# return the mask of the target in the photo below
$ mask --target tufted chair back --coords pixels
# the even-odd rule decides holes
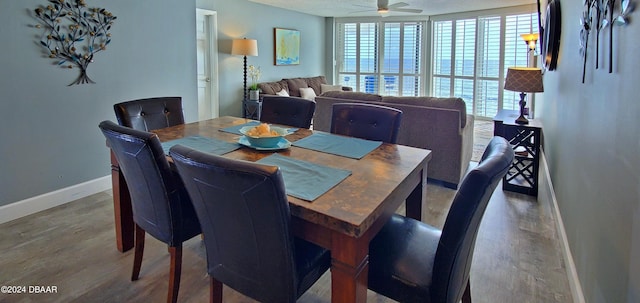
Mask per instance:
[[[433,302],[458,302],[462,296],[469,277],[472,258],[479,226],[493,192],[513,161],[514,155],[513,149],[507,140],[501,137],[494,137],[487,146],[477,167],[470,171],[464,178],[449,210],[441,235],[434,261],[432,294]]]
[[[332,117],[330,131],[332,133],[376,141],[381,141],[389,143],[396,143],[399,129],[402,117],[402,111],[394,108],[370,104],[360,103],[334,103],[332,111]]]
[[[144,249],[145,232],[168,245],[171,258],[171,262],[169,278],[168,302],[177,302],[181,270],[182,243],[201,233],[200,225],[191,202],[179,176],[171,170],[157,135],[152,133],[118,125],[110,121],[102,121],[99,126],[117,160],[121,171],[126,181],[131,199],[135,229],[135,245],[133,270],[131,280],[138,280]]]
[[[199,226],[192,228],[193,222],[198,223],[192,206],[180,179],[171,170],[158,138],[155,134],[120,126],[110,121],[103,121],[99,126],[106,138],[109,146],[114,153],[125,178],[131,197],[133,210],[134,222],[160,241],[173,245],[183,242],[186,236],[199,234]],[[187,230],[189,227],[196,230]]]
[[[469,279],[472,258],[479,226],[492,194],[513,161],[514,152],[508,141],[501,137],[494,137],[488,145],[478,166],[470,171],[464,178],[450,208],[442,230],[420,221],[394,214],[371,242],[369,249],[370,261],[368,276],[368,287],[376,292],[400,302],[455,303],[471,303],[471,289]]]
[[[294,302],[330,267],[330,255],[328,251],[308,242],[294,237],[292,233],[290,209],[281,172],[277,166],[269,166],[203,153],[181,145],[177,145],[171,148],[170,153],[190,195],[202,226],[206,251],[208,272],[211,278],[211,302],[222,302],[222,283],[249,297],[261,302]]]
[[[156,97],[129,101],[115,104],[114,107],[115,114],[120,125],[140,130],[147,131],[153,130],[181,124],[184,124],[184,118],[182,106],[182,101],[181,97]]]
[[[262,122],[279,124],[297,127],[300,128],[310,128],[312,119],[316,108],[316,102],[314,101],[297,97],[275,96],[264,96],[262,103],[262,109],[260,119]]]

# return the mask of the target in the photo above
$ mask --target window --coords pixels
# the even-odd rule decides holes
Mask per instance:
[[[378,22],[338,22],[337,27],[336,55],[337,63],[337,79],[340,84],[353,87],[357,91],[398,96],[417,96],[423,94],[423,85],[424,75],[423,71],[424,41],[425,21],[411,21],[407,22],[393,21],[382,21]]]
[[[520,34],[538,32],[536,8],[533,4],[508,8],[431,17],[430,45],[427,45],[426,21],[404,19],[398,21],[385,18],[378,21],[344,18],[336,21],[336,82],[362,92],[399,96],[411,96],[428,95],[440,97],[460,97],[464,99],[469,113],[482,117],[493,118],[499,109],[518,109],[519,96],[517,92],[506,91],[502,89],[508,66],[527,66],[529,53],[525,42],[521,39]],[[534,102],[527,102],[532,107]],[[426,56],[432,57],[427,61]]]
[[[433,40],[432,55],[431,94],[440,97],[454,96],[463,98],[467,106],[467,112],[482,117],[495,117],[499,108],[510,109],[518,109],[519,96],[515,92],[503,91],[502,87],[508,66],[527,66],[528,58],[527,46],[521,38],[520,34],[538,32],[537,25],[537,13],[498,13],[487,16],[460,17],[450,16],[439,17],[433,22],[432,33]]]

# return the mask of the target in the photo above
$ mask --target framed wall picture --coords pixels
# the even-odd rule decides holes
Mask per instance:
[[[274,65],[296,65],[300,63],[299,52],[300,54],[300,33],[298,30],[278,28],[274,28]]]

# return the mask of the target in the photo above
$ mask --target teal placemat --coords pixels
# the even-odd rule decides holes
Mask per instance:
[[[165,154],[169,154],[169,149],[173,146],[179,144],[195,149],[199,151],[205,152],[218,155],[222,155],[237,149],[240,148],[240,145],[236,143],[231,143],[224,141],[216,139],[199,136],[190,136],[182,138],[165,142],[162,143],[162,147],[165,153]]]
[[[246,126],[256,126],[260,124],[261,122],[256,121],[252,121],[250,122],[225,128],[220,129],[220,131],[227,132],[239,135],[242,135],[239,130],[243,127]],[[289,134],[290,134],[298,130],[298,128],[286,128]]]
[[[360,159],[381,145],[383,143],[379,141],[373,141],[350,137],[340,136],[327,133],[316,133],[295,142],[291,145],[304,148],[342,156],[356,159]]]
[[[273,154],[256,162],[266,165],[278,166],[282,172],[287,194],[311,202],[341,182],[351,174],[352,171],[334,168],[305,161],[295,159],[277,154]]]
[[[247,123],[246,123],[229,127],[220,129],[220,131],[221,131],[242,135],[239,131],[240,129],[241,128],[245,126],[256,126],[260,124],[260,122],[256,121],[252,121]]]

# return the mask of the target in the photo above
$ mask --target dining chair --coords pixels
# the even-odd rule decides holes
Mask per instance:
[[[465,176],[453,201],[442,230],[422,222],[395,214],[370,243],[369,254],[368,286],[371,290],[397,301],[409,302],[458,303],[462,298],[463,303],[471,303],[471,294],[469,278],[474,248],[479,226],[488,203],[496,187],[509,168],[514,158],[514,152],[508,141],[501,137],[494,137],[488,145],[477,167],[473,169]]]
[[[210,302],[222,302],[222,294],[223,284],[255,300],[262,302],[294,302],[323,275],[330,266],[330,252],[307,241],[293,237],[291,226],[291,216],[281,170],[276,166],[270,166],[203,153],[181,145],[176,145],[169,151],[190,195],[202,227],[207,258],[207,268],[210,278]]]
[[[381,141],[394,144],[396,143],[403,112],[394,108],[371,104],[359,103],[333,103],[330,131],[332,133],[376,141]]]
[[[167,244],[170,255],[170,269],[167,302],[176,302],[178,296],[181,272],[182,256],[182,243],[201,233],[199,223],[191,202],[179,176],[171,170],[158,138],[155,134],[118,125],[110,121],[102,121],[99,126],[118,162],[122,173],[127,182],[131,199],[135,229],[134,260],[131,281],[138,280],[142,261],[146,233]]]
[[[140,130],[147,131],[153,130],[181,124],[184,124],[184,116],[182,106],[182,101],[181,97],[158,97],[154,98],[148,98],[129,101],[114,104],[114,109],[117,120],[120,125]]]
[[[286,125],[301,128],[310,128],[315,111],[316,105],[315,101],[297,97],[277,96],[264,96],[262,103],[262,109],[260,117],[260,121],[267,123],[272,123]]]

